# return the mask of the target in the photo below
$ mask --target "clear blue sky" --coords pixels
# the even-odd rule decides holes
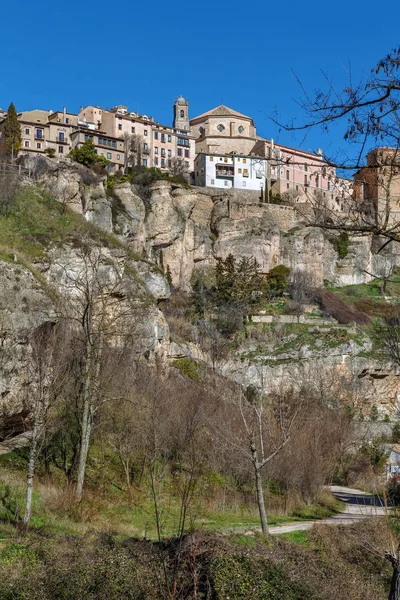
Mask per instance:
[[[2,60],[0,92],[0,107],[6,109],[12,100],[19,111],[37,108],[60,110],[65,105],[70,112],[78,112],[80,105],[97,104],[103,107],[126,104],[133,110],[152,115],[161,123],[171,124],[173,100],[181,94],[189,99],[191,118],[222,103],[253,117],[259,134],[288,145],[314,150],[320,146],[330,155],[343,145],[339,130],[325,137],[319,130],[312,131],[307,137],[279,131],[268,118],[277,107],[281,119],[286,122],[293,117],[301,119],[301,112],[296,102],[300,95],[300,89],[293,75],[294,70],[307,90],[312,91],[321,83],[321,70],[326,71],[340,87],[345,83],[349,64],[355,79],[367,71],[393,47],[399,43],[400,3],[392,1],[384,6],[370,0],[339,0],[335,2],[308,2],[257,0],[250,2],[171,2],[155,0],[151,2],[118,4],[104,1],[72,0],[66,3],[23,0],[19,2],[7,2],[2,7],[0,45]]]

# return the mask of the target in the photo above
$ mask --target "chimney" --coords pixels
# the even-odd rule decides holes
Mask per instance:
[[[63,121],[65,125],[66,122],[66,108],[64,105],[63,110]]]

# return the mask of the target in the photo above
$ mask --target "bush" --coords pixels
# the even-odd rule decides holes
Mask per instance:
[[[341,231],[339,235],[330,239],[330,240],[336,251],[338,255],[339,259],[344,259],[348,255],[349,249],[349,237],[347,232]]]
[[[172,366],[176,368],[180,371],[190,379],[197,382],[200,378],[198,367],[197,363],[193,360],[189,358],[183,358],[181,359],[177,359],[172,362]]]
[[[44,152],[49,158],[54,158],[56,154],[56,150],[53,148],[46,148]]]
[[[400,505],[400,473],[399,473],[392,476],[387,483],[386,490],[388,499],[391,504]]]

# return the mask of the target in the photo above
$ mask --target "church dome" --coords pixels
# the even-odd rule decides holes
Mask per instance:
[[[182,95],[176,99],[175,103],[179,105],[186,105],[187,103],[187,101]]]

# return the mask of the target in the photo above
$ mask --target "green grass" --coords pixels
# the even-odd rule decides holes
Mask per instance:
[[[293,532],[289,532],[280,534],[280,537],[289,541],[297,544],[303,546],[309,546],[311,545],[308,533],[308,531],[291,531]]]
[[[109,247],[118,247],[122,245],[115,237],[102,231],[86,221],[82,216],[74,212],[35,187],[24,187],[18,192],[9,216],[0,216],[0,259],[13,261],[15,253],[23,255],[27,261],[33,262],[45,258],[48,249],[52,244],[61,246],[68,243],[79,246],[83,245],[81,240],[87,236]]]

